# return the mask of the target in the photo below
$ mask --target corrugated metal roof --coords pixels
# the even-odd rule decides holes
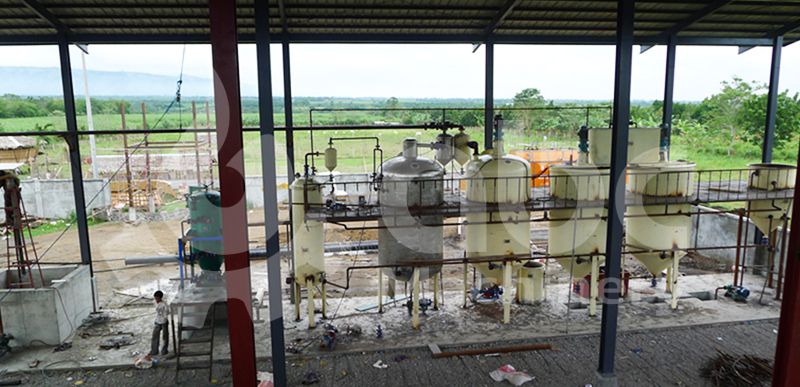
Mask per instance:
[[[571,0],[550,1],[522,0],[281,0],[287,29],[283,29],[279,0],[270,1],[271,31],[275,38],[298,42],[369,42],[382,40],[417,42],[478,42],[492,39],[499,43],[613,43],[616,23],[616,0],[591,1]],[[36,2],[70,32],[70,40],[77,42],[203,42],[208,41],[209,27],[207,0],[0,0],[0,43],[47,43],[55,40],[56,28],[36,11]],[[679,41],[691,44],[703,43],[702,38],[715,38],[719,44],[768,43],[775,33],[796,27],[785,33],[786,45],[800,39],[800,1],[730,0],[641,0],[636,2],[635,37],[642,44],[662,43],[671,30],[689,21],[677,34]],[[243,42],[252,41],[255,33],[253,0],[240,0],[237,5],[239,31]]]

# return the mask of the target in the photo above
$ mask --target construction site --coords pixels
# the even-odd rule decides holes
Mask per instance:
[[[385,385],[389,386],[500,385],[800,385],[800,233],[791,220],[799,215],[797,166],[773,161],[781,49],[800,39],[800,3],[791,1],[348,1],[95,1],[12,0],[0,2],[0,45],[58,45],[67,130],[0,130],[0,184],[3,188],[6,264],[0,283],[0,385]],[[477,107],[389,108],[309,108],[307,124],[293,124],[290,45],[309,43],[358,43],[470,44],[485,51],[485,104]],[[730,167],[700,168],[692,156],[677,158],[672,150],[676,46],[768,47],[772,52],[761,161]],[[213,101],[181,101],[182,72],[175,98],[162,114],[137,103],[136,125],[128,107],[120,103],[117,129],[83,130],[78,124],[69,46],[75,44],[210,44],[214,74]],[[509,44],[615,45],[614,99],[612,105],[521,107],[493,105],[494,46]],[[632,51],[666,45],[662,124],[641,127],[631,119]],[[255,43],[258,59],[258,127],[243,125],[237,45]],[[284,125],[276,125],[269,44],[282,48]],[[560,116],[569,134],[566,143],[552,144],[527,117]],[[161,354],[153,325],[155,292],[161,291],[168,306]],[[342,124],[350,115],[391,111],[397,122],[370,121]],[[157,129],[169,109],[180,109],[191,125]],[[36,148],[44,136],[55,137],[66,151],[47,153]],[[458,122],[464,111],[475,112],[481,123]]]

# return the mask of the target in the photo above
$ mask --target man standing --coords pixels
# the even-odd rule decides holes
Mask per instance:
[[[164,293],[159,290],[154,293],[154,295],[156,314],[154,322],[154,325],[151,342],[151,349],[149,353],[150,356],[155,356],[159,354],[159,335],[163,336],[163,346],[161,350],[161,355],[167,355],[168,353],[169,338],[168,321],[169,307],[163,300]]]

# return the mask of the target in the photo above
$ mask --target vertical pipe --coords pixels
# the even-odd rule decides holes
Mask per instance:
[[[214,80],[214,92],[222,217],[223,250],[227,291],[227,308],[233,384],[242,385],[256,385],[256,370],[254,330],[251,314],[252,302],[244,173],[244,166],[238,60],[236,20],[236,3],[228,0],[209,0],[210,34]]]
[[[127,190],[128,202],[129,211],[135,211],[134,209],[135,205],[133,195],[132,176],[131,171],[129,150],[128,139],[127,134],[122,133],[125,163],[126,175]],[[121,124],[121,128],[124,132],[126,129],[125,103],[120,103]]]
[[[670,271],[671,297],[671,309],[677,309],[677,305],[679,292],[678,288],[679,268],[679,259],[675,252],[672,252],[672,267]]]
[[[152,198],[151,171],[150,154],[148,138],[148,134],[145,133],[142,146],[145,152],[145,181],[146,185],[145,189],[146,195],[146,199],[149,212],[154,212],[154,202]],[[148,129],[146,107],[145,102],[141,102],[142,125],[142,129]]]
[[[327,310],[326,303],[326,286],[324,281],[321,281],[321,286],[320,284],[321,290],[321,304],[322,302],[321,309],[323,319],[327,319],[327,313],[326,315]]]
[[[493,146],[492,139],[494,116],[493,102],[494,66],[494,47],[492,42],[487,42],[484,44],[485,50],[485,88],[484,111],[484,143],[485,149],[491,149]]]
[[[772,162],[772,152],[774,145],[774,136],[777,108],[777,101],[778,93],[781,56],[783,44],[783,36],[776,36],[773,40],[770,74],[770,79],[768,89],[768,95],[764,137],[762,151],[762,162],[767,163]]]
[[[383,313],[383,278],[382,269],[378,269],[378,313]]]
[[[200,167],[199,144],[199,135],[196,130],[194,133],[194,144],[195,158],[195,162],[196,182],[199,187],[202,183],[200,173]],[[191,105],[192,109],[192,126],[195,130],[198,129],[197,118],[197,113],[196,102],[192,101]]]
[[[64,100],[66,124],[69,134],[65,137],[69,150],[69,157],[76,215],[76,219],[81,257],[81,263],[89,266],[90,276],[94,279],[93,265],[89,238],[85,196],[79,142],[74,95],[68,42],[66,37],[63,33],[58,35],[58,43],[60,59],[60,70]],[[97,310],[95,301],[94,287],[92,287],[93,311]]]
[[[87,127],[88,131],[93,132],[94,130],[92,110],[88,82],[88,73],[86,63],[86,52],[82,52],[81,55],[83,71],[85,106],[87,121]],[[90,134],[89,137],[90,153],[92,178],[96,179],[98,175],[96,160],[96,143],[94,134]]]
[[[788,224],[788,217],[784,214],[784,220],[782,228],[781,237],[781,245],[779,257],[777,285],[775,293],[775,299],[780,301],[782,292],[783,284],[784,270],[784,266],[786,254],[786,244]]]
[[[616,51],[614,103],[612,127],[613,127],[612,137],[607,231],[604,293],[598,373],[601,378],[615,379],[614,368],[616,345],[619,293],[620,295],[620,267],[623,233],[623,217],[625,210],[625,172],[627,160],[628,133],[630,116],[631,65],[632,60],[634,0],[618,0],[617,16]]]
[[[439,280],[438,275],[436,275],[432,277],[433,285],[433,310],[438,310],[439,308]]]
[[[315,310],[315,298],[314,293],[315,289],[314,284],[314,280],[310,277],[306,279],[307,297],[307,311],[308,325],[308,329],[312,329],[316,327]]]
[[[412,314],[412,329],[419,329],[420,325],[420,318],[419,316],[420,312],[419,308],[420,286],[420,269],[415,267],[412,273]]]
[[[262,177],[262,188],[264,203],[266,246],[267,256],[270,331],[272,368],[275,386],[287,386],[285,343],[282,301],[282,285],[280,257],[279,221],[277,203],[277,180],[274,129],[274,123],[269,26],[269,11],[268,0],[255,0],[255,13],[256,43],[258,78],[259,113]],[[299,290],[295,295],[296,311],[299,316]],[[293,284],[292,289],[297,291],[297,286]]]
[[[796,367],[800,362],[800,227],[791,227],[788,243],[783,295],[784,299],[781,303],[781,309],[774,365],[774,370],[772,387],[787,387],[800,385],[800,367]],[[792,210],[792,219],[800,219],[800,174],[796,181]],[[797,163],[800,168],[800,156]]]
[[[214,181],[214,175],[213,150],[211,136],[210,132],[206,134],[207,138],[207,148],[209,159],[209,185],[213,187]],[[210,115],[210,105],[208,101],[205,102],[206,124],[206,128],[209,129],[211,128]]]
[[[511,299],[512,289],[511,291],[512,275],[511,262],[505,262],[503,268],[503,293],[502,297],[503,309],[503,323],[506,324],[510,323],[510,313]]]
[[[599,261],[596,256],[591,256],[591,275],[589,287],[590,293],[589,316],[592,317],[596,316],[599,280]]]
[[[663,156],[668,159],[671,142],[672,116],[673,112],[673,102],[674,80],[675,68],[676,46],[676,36],[672,34],[668,37],[667,46],[664,95],[663,102],[663,110],[661,132],[661,151]]]
[[[468,283],[468,264],[464,262],[463,267],[463,303],[462,308],[466,308],[467,306]]]
[[[741,250],[742,232],[744,213],[743,209],[739,209],[738,213],[739,219],[738,218],[737,240],[735,254],[734,277],[733,285],[738,285],[739,273],[740,260]]]

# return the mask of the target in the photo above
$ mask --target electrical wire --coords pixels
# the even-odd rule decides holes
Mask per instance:
[[[131,158],[147,141],[149,133],[146,133],[140,142],[136,144],[117,168],[88,202],[86,202],[85,209],[89,209],[90,205],[95,201],[104,190],[114,179],[125,166]],[[177,83],[177,90],[175,96],[155,123],[151,128],[156,128],[177,102],[180,116],[182,111],[180,102],[181,98],[181,91],[183,80],[183,73],[186,48],[186,44],[184,46],[179,76]],[[39,257],[39,260],[43,259],[47,254],[61,239],[71,228],[75,222],[70,222],[62,232],[50,244]],[[179,119],[180,130],[182,128],[182,119]],[[178,139],[179,141],[182,135],[180,132]]]

